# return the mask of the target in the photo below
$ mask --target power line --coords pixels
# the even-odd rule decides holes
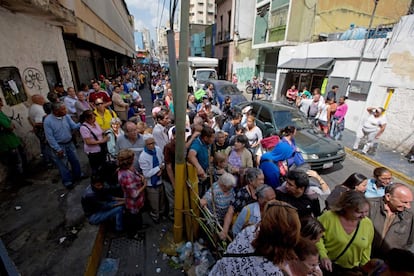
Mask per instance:
[[[160,2],[161,1],[157,0],[157,17],[159,13],[159,8]]]
[[[161,26],[162,16],[163,18],[163,13],[165,8],[165,4],[166,0],[164,0],[163,3],[163,5],[161,13],[160,22],[159,23],[158,28],[159,30]]]
[[[175,14],[177,6],[178,0],[174,0],[174,3],[171,11],[171,0],[170,3],[170,29],[173,30],[174,28],[174,22]]]

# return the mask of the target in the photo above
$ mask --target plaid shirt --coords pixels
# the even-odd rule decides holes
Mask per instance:
[[[142,183],[141,177],[134,168],[134,171],[128,170],[118,170],[118,180],[123,190],[125,199],[125,204],[126,208],[129,212],[133,214],[137,214],[144,204],[144,192],[139,193],[139,189],[143,186],[143,181]]]

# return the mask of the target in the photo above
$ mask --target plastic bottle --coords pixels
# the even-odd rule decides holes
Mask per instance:
[[[204,276],[208,275],[210,265],[209,256],[208,257],[209,252],[206,250],[202,252],[202,256],[200,262],[200,264],[195,268],[196,276]]]
[[[185,248],[183,252],[184,254],[183,264],[183,268],[184,270],[188,270],[192,265],[193,263],[192,244],[191,242],[187,242],[185,245]]]

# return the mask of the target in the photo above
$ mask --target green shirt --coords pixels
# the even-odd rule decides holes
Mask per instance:
[[[12,127],[11,121],[1,110],[0,112],[0,153],[6,152],[12,149],[14,149],[18,147],[21,143],[20,139],[14,134]]]
[[[325,234],[316,245],[318,249],[321,258],[328,258],[332,260],[336,258],[343,250],[351,239],[354,234],[354,232],[347,234],[344,229],[337,214],[331,211],[327,211],[318,218],[326,230]],[[360,221],[360,225],[355,239],[346,251],[335,263],[345,268],[351,268],[366,264],[370,259],[372,241],[373,243],[374,231],[373,224],[369,218],[366,217]]]

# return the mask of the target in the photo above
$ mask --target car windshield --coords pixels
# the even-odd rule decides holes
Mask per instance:
[[[240,94],[240,92],[236,86],[231,85],[227,85],[225,86],[221,86],[223,87],[219,88],[220,93],[224,95],[229,95]]]
[[[200,81],[205,81],[211,79],[217,79],[215,71],[212,71],[208,70],[206,71],[197,71],[196,79]]]
[[[293,112],[289,110],[279,110],[273,112],[273,117],[274,115],[275,122],[277,129],[282,129],[288,126],[295,126],[295,128],[299,130],[309,128],[311,127],[304,117],[302,117],[299,113]]]

